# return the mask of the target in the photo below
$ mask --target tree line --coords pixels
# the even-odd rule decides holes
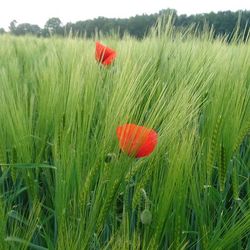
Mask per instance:
[[[234,12],[230,11],[212,12],[204,14],[199,14],[187,16],[188,15],[177,15],[177,10],[168,9],[162,10],[157,13],[148,15],[149,14],[138,15],[128,18],[111,18],[99,17],[92,20],[80,21],[73,23],[69,22],[64,25],[59,18],[56,17],[50,18],[42,28],[37,25],[28,23],[22,23],[18,24],[16,20],[12,21],[9,26],[9,33],[18,36],[30,34],[39,37],[48,37],[52,35],[65,36],[74,35],[72,36],[91,37],[95,35],[97,31],[101,31],[105,35],[113,32],[121,37],[126,33],[127,33],[136,38],[142,38],[148,34],[151,29],[161,17],[172,15],[173,19],[173,25],[176,27],[187,27],[191,25],[195,25],[197,30],[202,30],[204,26],[213,27],[215,35],[231,35],[234,33],[236,25],[238,24],[239,31],[248,35],[250,28],[250,11],[238,11]],[[0,34],[6,33],[4,29],[0,27]]]

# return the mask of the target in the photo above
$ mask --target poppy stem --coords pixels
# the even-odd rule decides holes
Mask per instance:
[[[120,158],[122,151],[120,148],[118,155],[118,160]]]
[[[149,207],[150,201],[147,195],[145,190],[142,188],[141,191],[145,200],[145,209],[149,209]]]

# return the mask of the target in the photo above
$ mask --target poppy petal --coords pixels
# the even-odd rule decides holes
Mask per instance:
[[[112,49],[104,45],[97,41],[96,43],[96,47],[95,56],[96,60],[104,65],[109,65],[113,62],[116,57],[116,52]]]
[[[147,128],[142,126],[138,126],[134,124],[124,124],[126,125],[119,126],[116,131],[119,142],[119,146],[122,151],[126,153],[130,156],[134,156],[138,158],[147,156],[151,154],[155,148],[157,144],[157,138],[158,136],[156,132],[152,129]]]
[[[105,65],[110,65],[114,60],[116,56],[116,53],[114,53],[112,54],[105,59],[102,63]]]

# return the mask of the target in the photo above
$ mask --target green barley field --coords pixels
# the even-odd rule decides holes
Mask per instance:
[[[121,39],[115,34],[105,37],[100,34],[93,39],[67,38],[45,38],[0,36],[0,249],[61,250],[166,250],[233,250],[250,249],[250,42],[242,40],[237,32],[229,45],[226,36],[214,39],[212,31],[205,31],[199,34],[193,28],[177,32],[169,23],[165,25],[161,23],[152,31],[151,35],[139,41],[128,36]],[[120,150],[116,132],[117,127],[127,123],[132,123],[154,129],[158,134],[158,142],[154,151],[148,157],[138,158],[128,155]],[[100,64],[95,60],[95,43],[96,39],[117,51],[117,56],[113,64],[107,67]]]

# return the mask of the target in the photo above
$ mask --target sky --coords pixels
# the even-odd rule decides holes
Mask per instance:
[[[123,18],[145,13],[148,14],[156,13],[160,10],[170,8],[176,9],[178,14],[188,14],[205,13],[213,11],[215,12],[225,10],[230,10],[235,11],[240,9],[245,10],[250,10],[250,0],[2,0],[0,3],[0,26],[7,30],[10,22],[15,19],[19,23],[23,23],[27,22],[33,24],[37,24],[42,28],[47,20],[52,17],[59,17],[61,21],[65,24],[68,22],[75,22],[81,20],[93,19],[99,16],[110,17],[118,17]]]

